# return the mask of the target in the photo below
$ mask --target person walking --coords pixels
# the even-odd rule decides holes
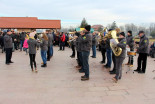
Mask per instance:
[[[27,42],[29,46],[29,53],[30,63],[32,71],[34,71],[34,69],[35,67],[35,72],[37,72],[37,67],[35,59],[36,55],[36,50],[38,46],[38,44],[36,40],[34,39],[35,33],[35,32],[31,32],[33,33],[30,33],[29,37],[30,35],[30,37],[28,41]],[[33,66],[34,64],[34,67]]]

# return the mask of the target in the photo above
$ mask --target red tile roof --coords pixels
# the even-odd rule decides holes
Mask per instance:
[[[61,27],[61,21],[59,20],[43,20],[39,19],[36,17],[0,17],[0,28],[18,28],[16,29],[21,28],[27,28],[42,29],[48,29],[55,28],[60,29]]]

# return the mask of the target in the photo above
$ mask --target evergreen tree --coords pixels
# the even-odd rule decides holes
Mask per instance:
[[[85,18],[84,17],[81,23],[80,28],[83,28],[88,25],[88,24]]]
[[[114,29],[113,30],[117,28],[117,27],[115,20],[112,24],[110,29]]]

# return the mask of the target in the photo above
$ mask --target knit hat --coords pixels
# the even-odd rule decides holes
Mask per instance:
[[[139,31],[138,35],[142,33],[146,33],[143,31]]]
[[[128,33],[130,33],[132,36],[132,31],[129,30]]]
[[[125,33],[123,32],[122,32],[119,34],[125,37]]]
[[[85,29],[88,31],[90,31],[91,27],[92,26],[88,25],[84,27],[86,28]]]
[[[34,38],[35,34],[34,32],[33,32],[29,34],[30,38]]]

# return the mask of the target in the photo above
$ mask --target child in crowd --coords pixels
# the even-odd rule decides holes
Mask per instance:
[[[26,35],[25,40],[23,46],[25,52],[26,50],[26,56],[28,54],[27,49],[28,49],[28,45],[27,40],[28,42],[28,35],[27,37]]]

